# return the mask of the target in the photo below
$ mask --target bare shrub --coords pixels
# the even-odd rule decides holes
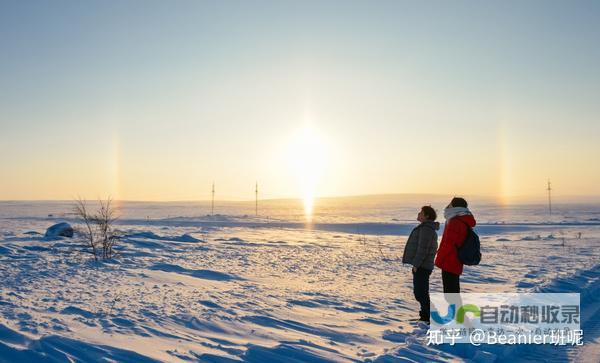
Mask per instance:
[[[100,259],[104,260],[113,258],[115,254],[113,249],[119,238],[114,229],[114,223],[117,219],[116,215],[116,211],[112,204],[112,200],[108,198],[104,201],[99,199],[99,209],[94,213],[89,213],[85,199],[78,198],[75,202],[74,211],[75,215],[81,219],[85,227],[80,231],[84,236],[93,256],[96,262]]]

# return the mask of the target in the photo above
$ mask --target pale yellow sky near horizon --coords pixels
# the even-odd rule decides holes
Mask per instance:
[[[379,165],[372,165],[365,159],[353,165],[352,161],[342,159],[351,152],[341,152],[342,148],[331,150],[340,144],[324,137],[319,139],[318,153],[303,154],[303,143],[314,146],[314,141],[299,140],[293,132],[270,151],[266,151],[255,159],[265,159],[266,163],[244,163],[240,166],[228,168],[223,166],[215,170],[222,178],[215,178],[216,189],[215,198],[221,200],[250,200],[254,198],[255,181],[259,182],[259,198],[303,198],[307,192],[316,197],[327,197],[395,193],[413,193],[463,195],[493,198],[502,201],[544,200],[546,196],[546,177],[541,173],[532,173],[526,162],[514,161],[499,139],[494,162],[489,163],[489,152],[482,158],[459,159],[449,164],[443,157],[401,158],[376,161]],[[61,160],[69,165],[55,167],[41,159],[18,171],[22,177],[4,179],[0,199],[17,199],[36,200],[47,199],[68,200],[80,196],[89,199],[110,197],[120,200],[157,201],[210,200],[213,179],[201,168],[193,168],[194,162],[191,155],[180,158],[173,152],[162,155],[153,155],[159,159],[146,162],[136,156],[134,149],[129,156],[119,141],[114,139],[114,150],[107,149],[98,155],[64,154]],[[554,197],[598,195],[594,185],[577,184],[577,178],[555,172],[552,184]],[[584,170],[584,165],[570,163],[564,170]],[[200,162],[219,165],[219,158],[212,159],[200,158]],[[460,171],[474,168],[480,172],[460,175]],[[391,172],[375,174],[382,164]],[[256,177],[252,167],[262,171],[265,178]],[[552,165],[545,165],[546,170],[551,174]],[[11,187],[6,181],[19,181]],[[236,165],[236,160],[222,160]],[[421,166],[424,161],[428,167]]]

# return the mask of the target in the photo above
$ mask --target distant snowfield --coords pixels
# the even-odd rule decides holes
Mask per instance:
[[[483,265],[467,268],[461,283],[465,292],[511,292],[515,291],[582,292],[583,326],[586,333],[584,347],[524,346],[512,350],[505,347],[426,346],[425,329],[408,321],[419,314],[412,293],[410,269],[398,261],[413,223],[316,223],[310,229],[297,222],[232,217],[208,218],[123,218],[117,227],[125,236],[118,247],[119,256],[111,262],[92,262],[80,238],[49,241],[43,238],[44,229],[63,218],[44,218],[33,216],[0,217],[0,361],[96,361],[103,358],[127,362],[162,361],[254,362],[277,361],[376,361],[381,362],[468,359],[489,361],[551,359],[558,361],[589,359],[600,339],[600,227],[593,220],[544,223],[485,224],[477,228],[483,241]],[[441,275],[438,269],[431,275],[432,291],[441,291]]]

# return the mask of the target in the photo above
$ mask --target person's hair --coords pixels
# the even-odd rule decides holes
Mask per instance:
[[[467,202],[464,198],[458,197],[454,197],[451,201],[450,203],[452,207],[461,207],[466,208],[468,207],[468,203]]]
[[[431,221],[435,221],[437,218],[437,214],[435,210],[430,206],[423,206],[421,209],[422,213],[427,217],[427,219]]]

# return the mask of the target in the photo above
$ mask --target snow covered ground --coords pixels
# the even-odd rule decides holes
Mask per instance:
[[[540,207],[479,207],[481,224],[476,228],[482,237],[484,259],[480,266],[467,268],[461,282],[465,292],[511,292],[516,291],[581,292],[585,341],[584,347],[524,346],[516,347],[426,346],[425,329],[408,321],[417,315],[417,304],[412,295],[410,270],[398,261],[418,209],[392,207],[344,216],[331,208],[308,227],[295,215],[287,219],[284,212],[267,217],[251,218],[248,212],[232,206],[226,216],[197,217],[190,206],[148,205],[126,207],[117,227],[124,236],[118,247],[119,256],[111,262],[92,262],[82,239],[45,240],[43,234],[47,227],[62,220],[77,224],[70,216],[68,203],[47,203],[0,202],[0,361],[96,361],[102,358],[131,362],[158,361],[256,362],[275,361],[375,361],[380,362],[473,359],[477,361],[586,360],[597,361],[600,333],[600,206],[566,207],[552,219],[543,219]],[[441,291],[441,276],[438,269],[431,275],[432,291]]]

